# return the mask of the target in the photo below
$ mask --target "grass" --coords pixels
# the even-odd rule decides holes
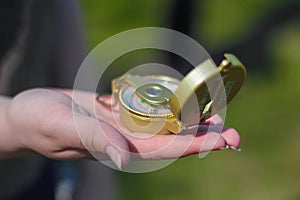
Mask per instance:
[[[177,200],[182,199],[204,199],[208,200],[221,199],[239,200],[266,199],[278,200],[285,199],[295,200],[300,198],[300,160],[299,151],[300,131],[298,110],[300,110],[299,102],[300,96],[299,86],[300,62],[299,56],[300,48],[300,28],[299,23],[292,23],[274,34],[269,51],[272,58],[272,69],[266,78],[252,74],[248,74],[247,81],[238,96],[228,107],[227,112],[226,125],[234,127],[240,132],[242,140],[242,152],[225,151],[213,152],[203,159],[193,156],[179,160],[165,168],[148,174],[136,174],[118,173],[119,187],[119,199],[123,200],[132,199],[158,200],[163,199]],[[97,0],[81,1],[84,17],[87,27],[88,42],[91,48],[106,38],[126,29],[143,26],[161,26],[165,24],[167,6],[170,1],[146,0],[120,1],[112,3],[107,0],[98,1]],[[256,23],[260,16],[270,9],[271,0],[249,0],[245,1],[231,0],[226,1],[216,0],[204,1],[203,12],[199,13],[199,21],[196,28],[198,36],[205,40],[205,44],[213,48],[224,42],[232,41],[235,37],[240,37],[248,31],[250,26]],[[228,28],[227,24],[234,24],[236,28]],[[280,1],[271,1],[275,4],[280,4]]]

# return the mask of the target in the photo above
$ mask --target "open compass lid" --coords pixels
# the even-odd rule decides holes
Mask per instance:
[[[170,100],[170,109],[176,118],[185,124],[197,124],[202,121],[204,121],[212,115],[217,113],[229,103],[234,97],[242,86],[246,73],[245,67],[241,63],[233,54],[225,54],[225,58],[218,68],[213,61],[209,59],[203,62],[185,76],[174,93]]]

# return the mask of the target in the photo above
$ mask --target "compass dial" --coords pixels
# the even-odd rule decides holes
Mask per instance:
[[[123,92],[121,97],[126,106],[130,108],[130,109],[144,114],[157,115],[165,115],[171,113],[170,109],[169,104],[151,104],[145,101],[140,97],[136,94],[136,88],[132,86],[129,85]],[[177,88],[179,84],[180,83],[176,81],[157,79],[151,78],[153,79],[146,78],[144,83],[153,83],[161,85],[167,88],[174,93]],[[150,91],[153,92],[157,92],[155,91]]]

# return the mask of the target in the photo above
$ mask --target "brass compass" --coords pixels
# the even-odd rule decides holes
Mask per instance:
[[[153,75],[144,76],[136,75],[125,75],[112,81],[112,95],[115,102],[111,105],[100,100],[100,96],[97,97],[97,101],[106,106],[115,106],[118,102],[120,106],[120,119],[122,123],[126,127],[132,131],[156,134],[175,134],[179,133],[193,125],[203,122],[211,116],[217,113],[227,105],[235,96],[241,87],[246,75],[245,67],[241,63],[233,54],[225,54],[225,58],[217,68],[212,60],[208,59],[201,63],[187,74],[181,81],[175,78],[167,76]]]

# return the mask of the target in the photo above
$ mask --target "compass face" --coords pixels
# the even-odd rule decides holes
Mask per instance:
[[[170,109],[169,104],[151,104],[145,101],[140,97],[136,94],[136,88],[130,85],[128,85],[124,90],[122,94],[121,93],[121,97],[126,107],[130,108],[130,109],[143,114],[158,115],[165,115],[171,113]],[[161,85],[167,88],[174,93],[177,88],[179,84],[179,82],[175,80],[171,81],[172,80],[164,80],[160,78],[162,77],[145,77],[145,83],[153,83]],[[148,92],[154,94],[155,96],[155,94],[160,91],[152,90]]]

